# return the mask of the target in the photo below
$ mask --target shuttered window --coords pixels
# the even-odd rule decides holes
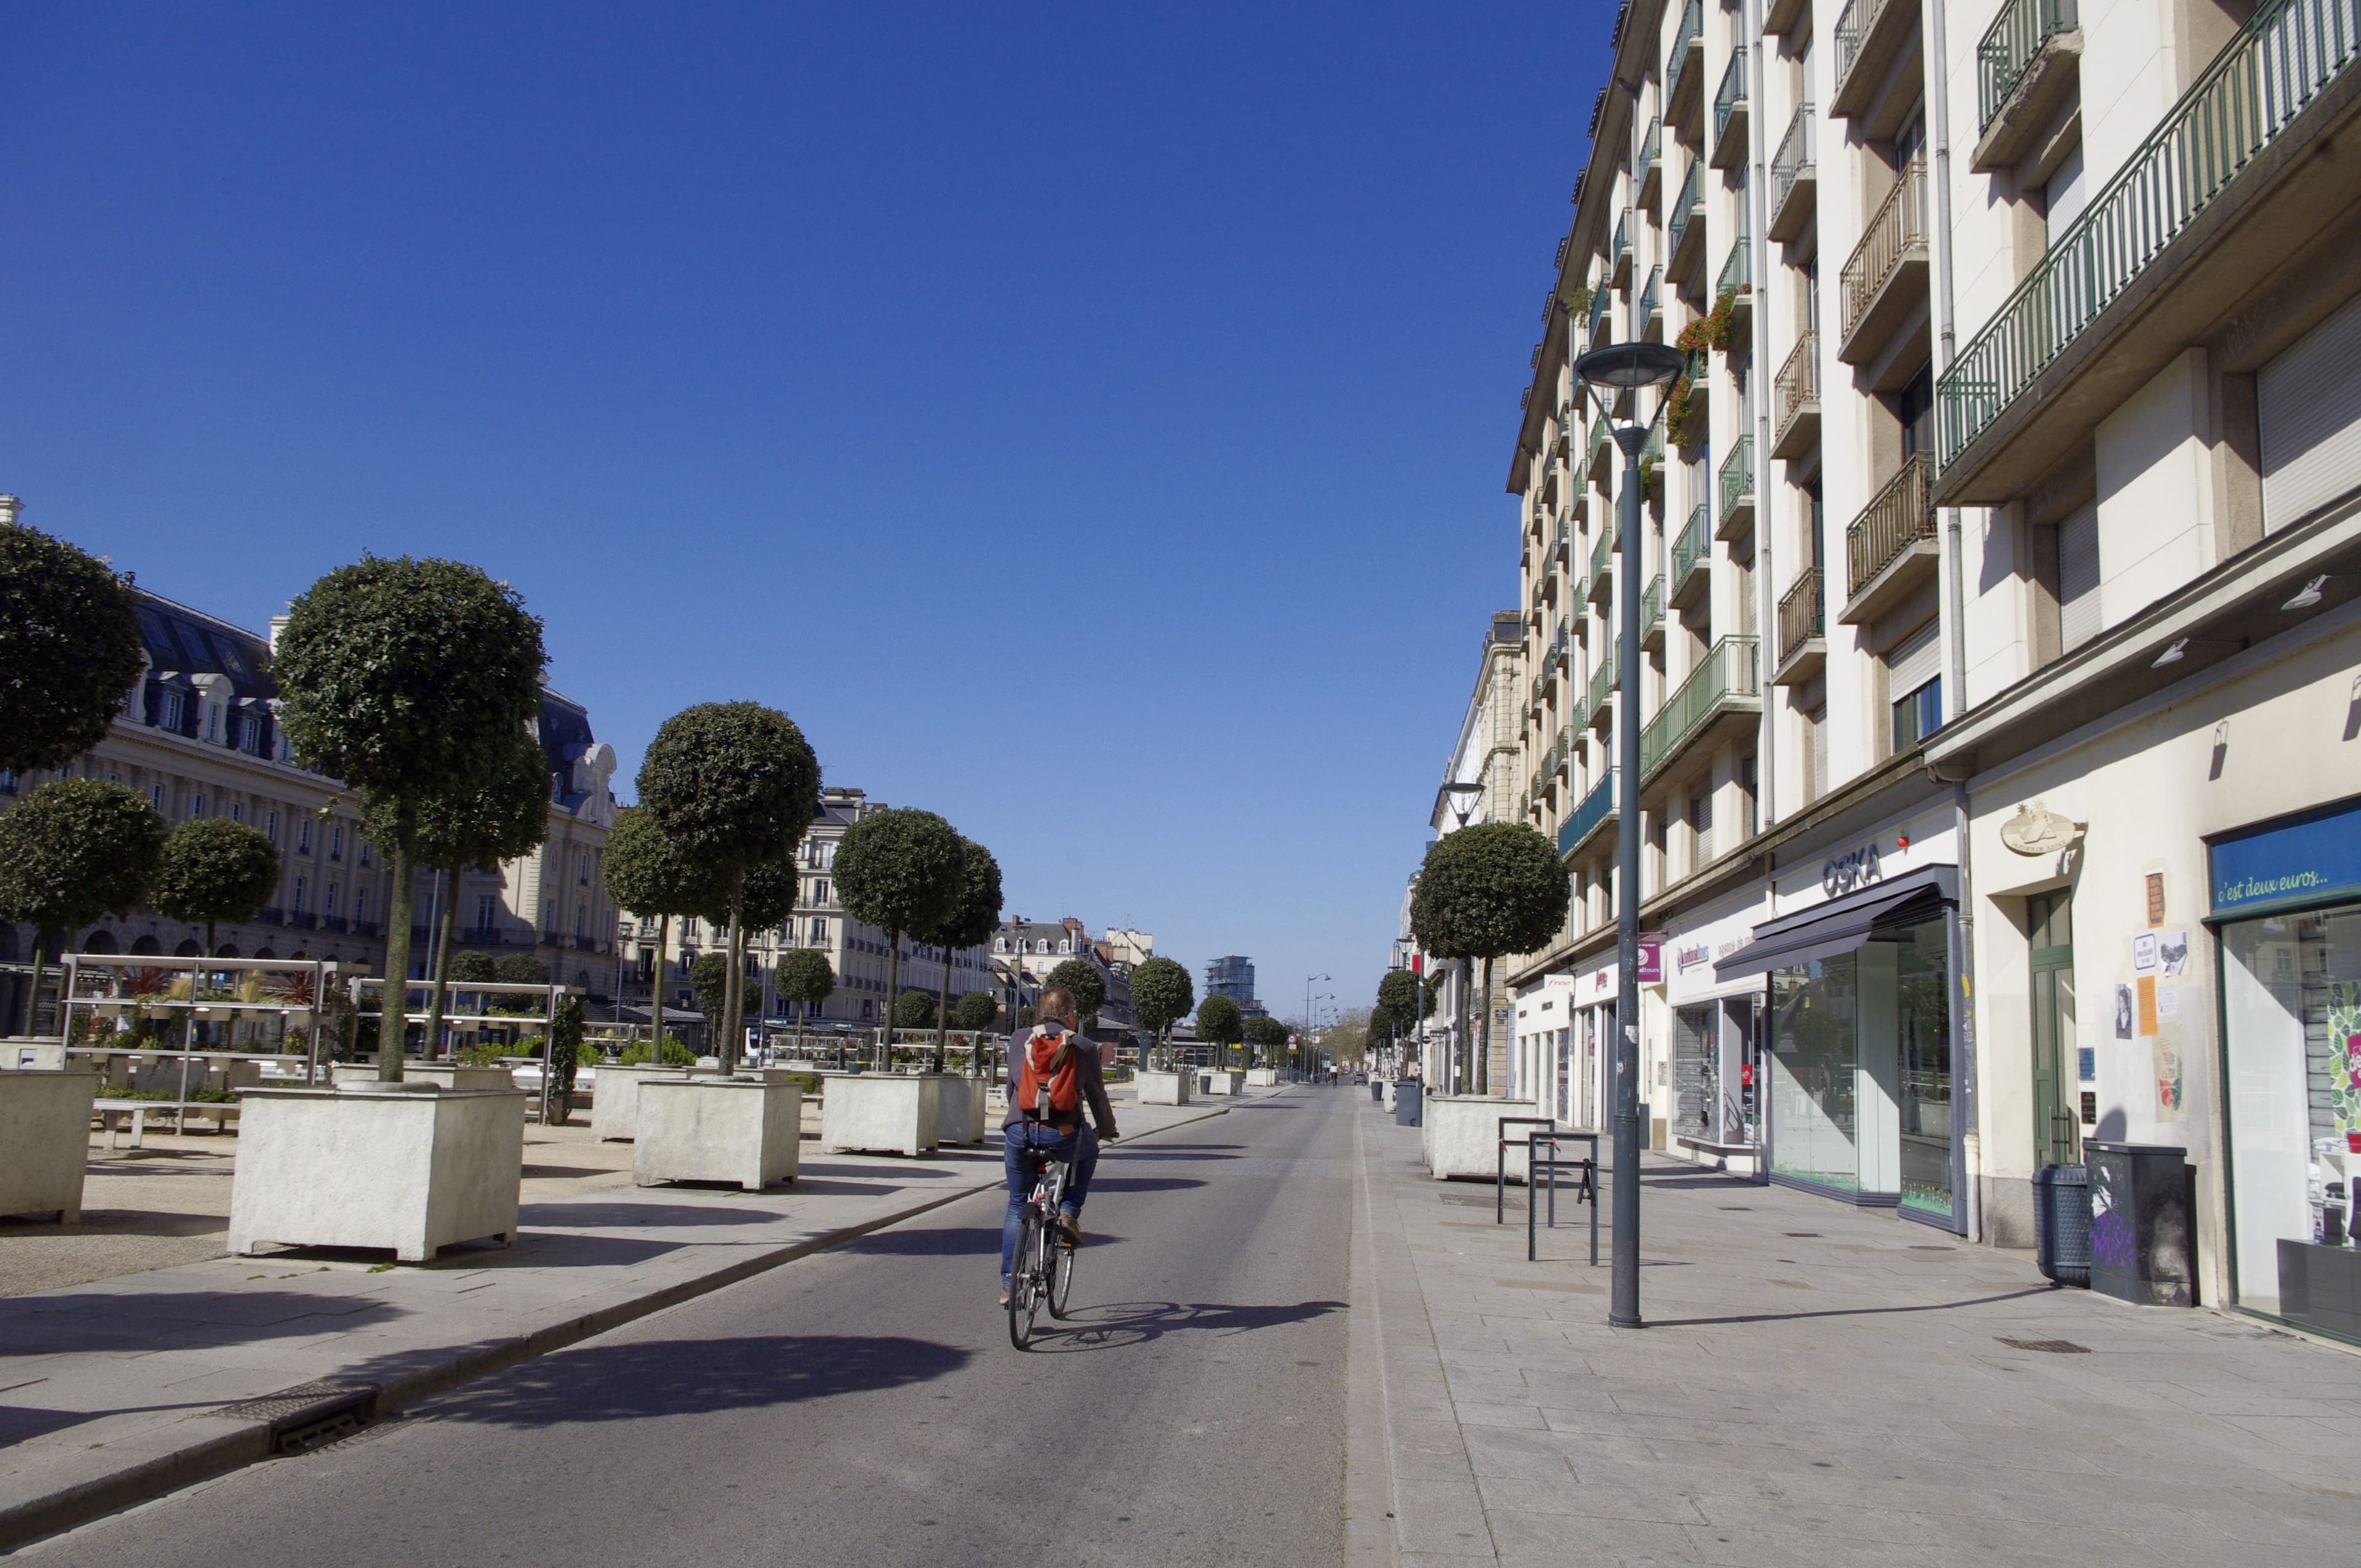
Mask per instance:
[[[1939,647],[1937,635],[1938,622],[1930,621],[1920,630],[1903,640],[1887,655],[1890,696],[1897,699],[1939,674]]]
[[[2097,511],[2094,506],[2085,508],[2059,525],[2058,535],[2059,620],[2062,649],[2069,652],[2090,640],[2102,629],[2101,578]]]
[[[2361,301],[2347,306],[2262,369],[2257,378],[2257,407],[2265,532],[2282,529],[2361,484]]]

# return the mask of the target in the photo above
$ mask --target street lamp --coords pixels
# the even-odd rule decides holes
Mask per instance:
[[[1625,459],[1618,518],[1623,566],[1618,591],[1620,688],[1616,722],[1619,779],[1609,787],[1618,814],[1618,1032],[1614,1054],[1616,1078],[1612,1127],[1613,1188],[1610,1326],[1641,1327],[1639,1266],[1638,984],[1640,843],[1637,805],[1640,777],[1640,557],[1642,546],[1641,455],[1647,435],[1645,424],[1631,422],[1616,425],[1612,434]],[[1632,342],[1596,348],[1577,359],[1574,371],[1611,412],[1611,399],[1623,392],[1635,395],[1644,388],[1663,386],[1679,374],[1686,362],[1680,351],[1658,343]]]
[[[1468,992],[1473,981],[1470,961],[1463,958],[1449,1046],[1451,1059],[1445,1080],[1450,1092],[1464,1093],[1468,1031],[1466,1020]],[[1442,785],[1442,795],[1462,797],[1481,794],[1482,784],[1477,782],[1453,782]],[[1472,799],[1464,808],[1455,798],[1449,803],[1458,827],[1465,828],[1475,810]]]
[[[1316,981],[1324,981],[1333,980],[1332,976],[1325,974],[1307,975],[1306,981],[1306,1003],[1304,1011],[1304,1033],[1308,1036],[1316,1026],[1316,1020],[1313,1016],[1311,987]]]

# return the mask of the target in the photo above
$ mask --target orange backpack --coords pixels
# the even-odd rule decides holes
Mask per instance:
[[[1047,1122],[1074,1116],[1080,1103],[1080,1087],[1074,1055],[1073,1035],[1069,1031],[1049,1037],[1037,1032],[1028,1038],[1018,1090],[1019,1102],[1034,1120]]]

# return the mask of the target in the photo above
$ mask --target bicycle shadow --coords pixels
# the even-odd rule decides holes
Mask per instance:
[[[1110,1303],[1080,1309],[1064,1320],[1050,1320],[1044,1313],[1030,1349],[1038,1354],[1065,1354],[1121,1348],[1152,1343],[1175,1332],[1203,1332],[1226,1335],[1312,1321],[1346,1308],[1345,1302],[1323,1299],[1284,1305],[1246,1306],[1208,1303],[1149,1302]]]

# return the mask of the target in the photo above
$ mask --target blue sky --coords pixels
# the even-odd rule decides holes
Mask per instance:
[[[622,755],[621,794],[654,727],[690,702],[751,697],[784,707],[813,740],[829,780],[940,812],[1000,856],[1014,914],[1146,927],[1183,962],[1248,953],[1275,1011],[1300,1012],[1307,973],[1351,1006],[1372,994],[1491,610],[1515,601],[1514,510],[1501,480],[1611,15],[1602,5],[1269,6],[14,6],[0,24],[0,181],[9,221],[0,250],[0,488],[26,498],[27,520],[111,556],[149,588],[257,628],[320,573],[368,551],[460,556],[513,582],[547,622],[552,676]]]

